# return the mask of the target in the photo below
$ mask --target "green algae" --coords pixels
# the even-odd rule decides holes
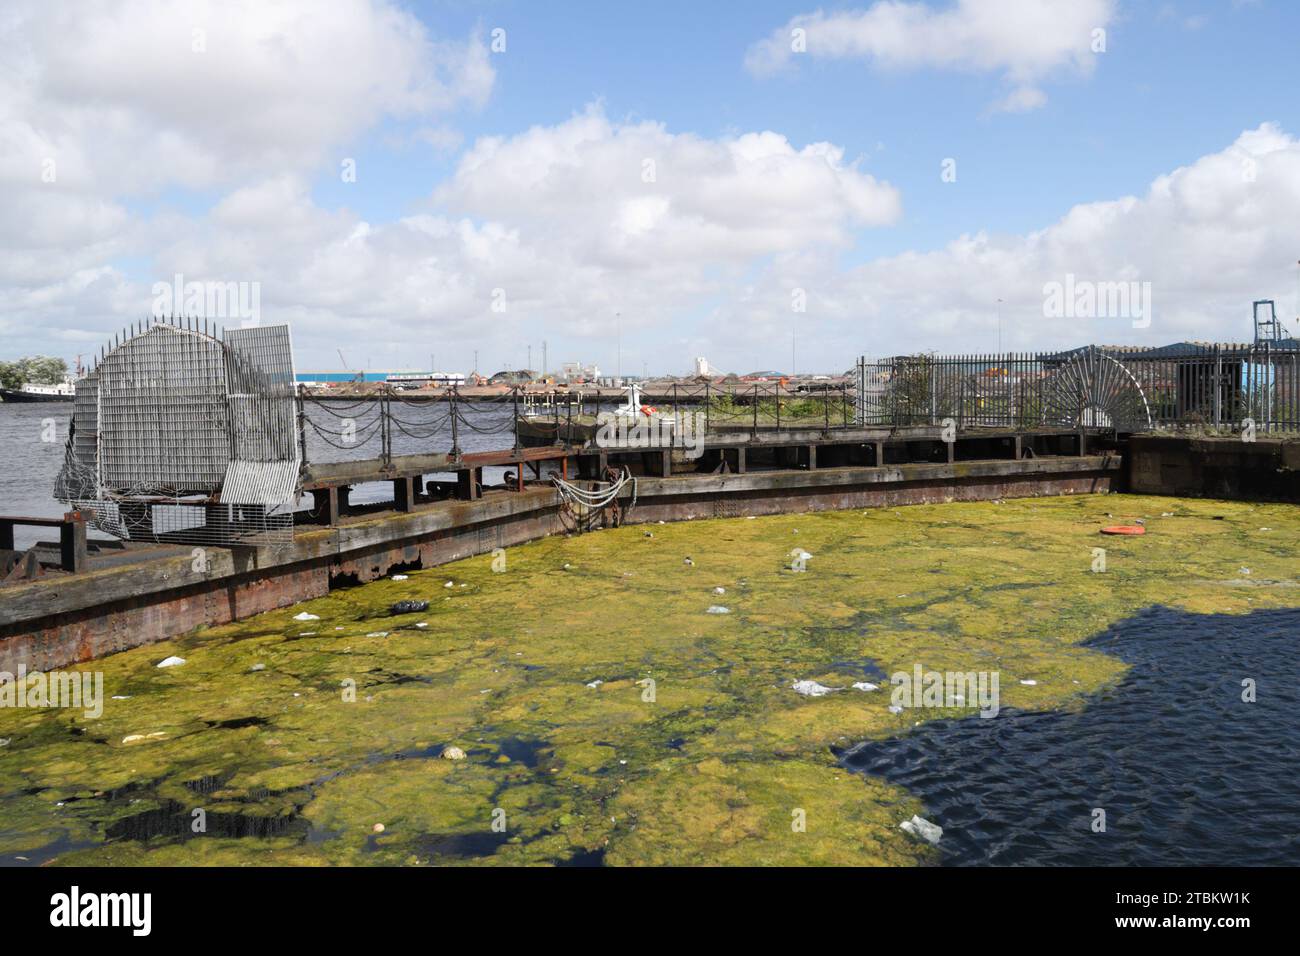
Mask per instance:
[[[1234,613],[1300,603],[1296,566],[1300,510],[1290,506],[1118,496],[1081,496],[651,525],[542,541],[509,550],[504,574],[485,556],[362,587],[98,661],[108,699],[97,721],[78,711],[0,709],[0,849],[6,861],[128,865],[382,864],[727,863],[899,864],[933,862],[936,852],[901,832],[898,823],[925,809],[904,790],[844,771],[831,749],[858,740],[907,732],[920,721],[971,713],[951,707],[890,713],[887,675],[902,670],[997,671],[1003,708],[1077,708],[1124,673],[1120,662],[1078,643],[1144,607],[1159,603],[1197,612]],[[1102,538],[1100,526],[1145,518],[1149,533],[1142,538]],[[390,617],[387,607],[403,598],[429,601],[427,612]],[[798,679],[813,679],[835,691],[813,699],[790,689]],[[813,554],[803,573],[790,569],[796,547]],[[206,814],[207,831],[194,834],[187,824],[196,808]],[[154,667],[172,653],[188,660],[181,668]],[[1098,547],[1106,549],[1106,572],[1092,572]],[[880,693],[853,690],[860,679],[882,684]],[[465,751],[464,760],[441,759],[449,745]]]

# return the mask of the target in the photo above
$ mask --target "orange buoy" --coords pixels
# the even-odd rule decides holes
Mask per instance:
[[[640,408],[640,412],[648,417],[650,417],[657,413],[657,408],[649,405],[642,405]]]
[[[1116,525],[1102,528],[1100,533],[1110,535],[1128,535],[1135,536],[1145,534],[1145,528],[1140,525]]]

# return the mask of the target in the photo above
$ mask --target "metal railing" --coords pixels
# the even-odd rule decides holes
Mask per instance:
[[[958,429],[1090,427],[1132,432],[1166,429],[1235,431],[1247,426],[1267,432],[1300,431],[1300,351],[1264,345],[1188,345],[1151,349],[1084,348],[1055,354],[1007,353],[906,356],[858,363],[857,420],[863,424],[891,427],[954,424]]]

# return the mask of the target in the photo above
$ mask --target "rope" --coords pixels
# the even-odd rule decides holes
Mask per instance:
[[[589,491],[571,483],[555,475],[551,475],[551,481],[566,501],[580,504],[590,510],[601,511],[615,500],[624,487],[631,483],[633,490],[633,505],[635,504],[636,488],[636,479],[631,476],[629,469],[625,465],[622,475],[609,488],[596,491]]]

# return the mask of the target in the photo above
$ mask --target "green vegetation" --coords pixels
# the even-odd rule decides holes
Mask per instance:
[[[728,393],[710,396],[706,404],[710,424],[752,424],[755,419],[755,405],[757,405],[757,421],[760,426],[775,426],[778,422],[783,426],[824,424],[827,420],[834,427],[854,422],[855,411],[852,399],[846,399],[839,391],[801,398],[758,398],[756,403],[751,399],[739,402],[736,398],[745,398],[743,390],[738,396]]]
[[[15,389],[19,388],[25,383],[45,385],[54,385],[63,382],[68,374],[67,363],[63,359],[45,356],[30,356],[10,362],[0,361],[0,387]]]
[[[502,574],[487,555],[355,589],[98,661],[109,697],[98,721],[75,711],[0,710],[0,855],[69,864],[533,864],[602,857],[610,864],[802,863],[907,864],[935,860],[937,851],[901,832],[899,823],[926,809],[905,790],[842,770],[830,747],[907,732],[918,722],[968,711],[937,709],[891,713],[888,684],[875,693],[851,688],[872,673],[924,669],[999,672],[1002,708],[1077,708],[1124,673],[1119,661],[1078,643],[1149,604],[1232,614],[1300,603],[1300,509],[1290,506],[1116,496],[1086,496],[634,526],[511,548]],[[1101,538],[1100,526],[1146,519],[1144,538]],[[428,612],[390,617],[389,604],[405,598],[429,600]],[[824,697],[803,697],[790,685],[807,678],[836,689]],[[802,574],[789,569],[796,547],[813,555]],[[1091,571],[1097,546],[1107,551],[1106,573]],[[207,833],[190,830],[197,808],[206,813]],[[169,654],[187,658],[184,666],[158,669]],[[440,759],[446,746],[463,749],[465,759]]]

